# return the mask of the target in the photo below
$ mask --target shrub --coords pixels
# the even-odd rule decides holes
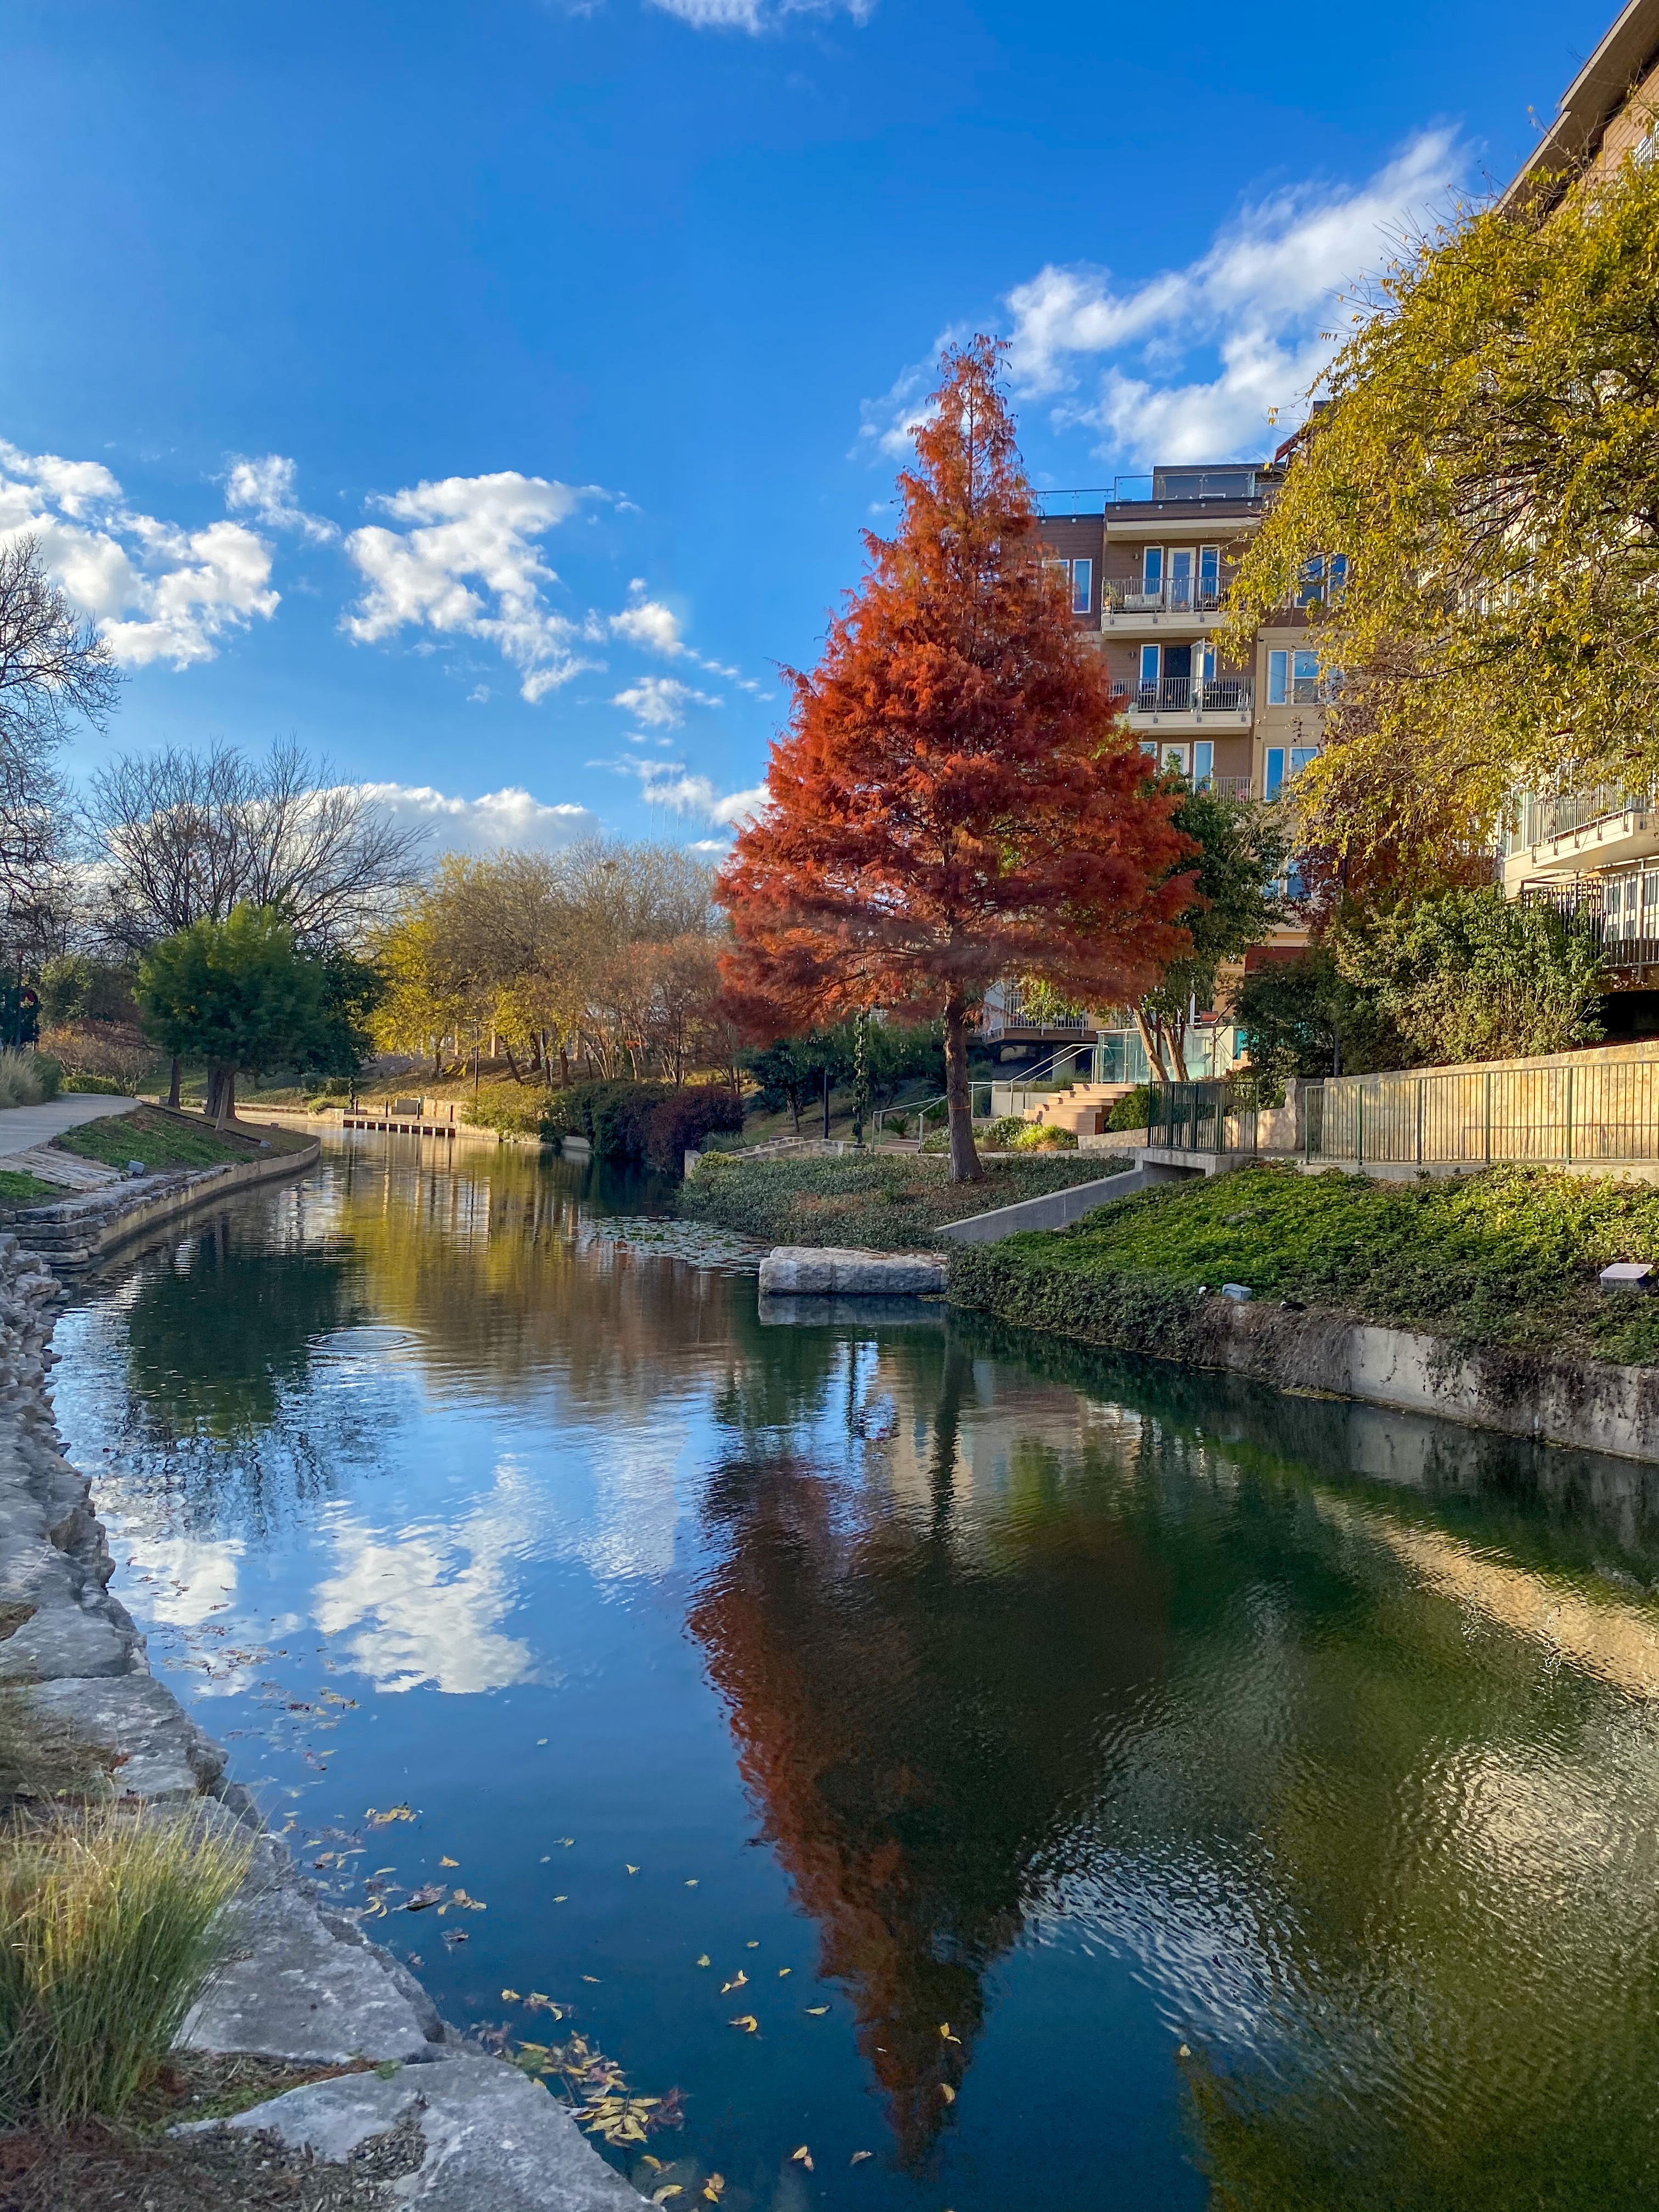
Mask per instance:
[[[1017,1151],[1057,1151],[1079,1149],[1079,1139],[1074,1132],[1049,1124],[1025,1123],[1019,1136],[1015,1139],[1011,1148]]]
[[[134,1024],[88,1020],[43,1029],[40,1048],[58,1062],[70,1078],[95,1078],[112,1091],[130,1094],[156,1064],[157,1054]],[[82,1090],[91,1086],[79,1081],[72,1086]]]
[[[1152,1087],[1148,1082],[1137,1085],[1115,1103],[1108,1115],[1106,1127],[1109,1131],[1140,1129],[1148,1126],[1152,1109]]]
[[[500,1135],[533,1137],[546,1135],[554,1095],[541,1089],[509,1084],[482,1085],[475,1099],[465,1103],[465,1118],[476,1125],[493,1129]]]
[[[684,1151],[699,1148],[708,1135],[740,1133],[744,1113],[741,1099],[725,1085],[702,1085],[683,1088],[653,1107],[646,1121],[646,1157],[652,1166],[678,1174],[682,1170]]]
[[[26,1048],[0,1048],[0,1109],[40,1103],[58,1095],[63,1071],[57,1062]]]
[[[27,2112],[47,2126],[60,2126],[94,2113],[118,2116],[166,2057],[185,2014],[225,1950],[229,1935],[222,1910],[243,1881],[252,1856],[252,1842],[231,1842],[186,1818],[136,1817],[115,1807],[98,1807],[70,1817],[15,1829],[0,1845],[0,2116],[12,2123]]]
[[[131,1096],[127,1085],[111,1078],[95,1075],[76,1073],[65,1076],[60,1086],[64,1093],[76,1095]]]
[[[992,1121],[980,1140],[986,1150],[1004,1151],[1013,1147],[1026,1125],[1022,1117],[1016,1115],[1005,1115]]]

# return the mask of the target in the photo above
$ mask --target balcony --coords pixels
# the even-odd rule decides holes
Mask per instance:
[[[1659,968],[1659,869],[1640,867],[1604,875],[1580,875],[1564,880],[1547,878],[1523,881],[1518,892],[1522,903],[1548,907],[1565,923],[1585,931],[1609,969],[1613,988],[1652,988]]]
[[[1206,721],[1226,720],[1249,726],[1253,716],[1254,684],[1251,678],[1228,678],[1198,684],[1185,676],[1143,684],[1114,683],[1113,696],[1125,703],[1131,727],[1161,726],[1172,722],[1198,726]]]
[[[1175,617],[1208,623],[1218,617],[1225,588],[1218,581],[1180,575],[1153,584],[1142,578],[1109,577],[1102,580],[1102,629],[1139,623],[1162,623]]]

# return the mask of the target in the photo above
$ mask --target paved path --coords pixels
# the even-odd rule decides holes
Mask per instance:
[[[64,1131],[100,1117],[132,1111],[139,1102],[131,1097],[89,1094],[68,1094],[36,1106],[0,1109],[0,1157],[8,1156],[43,1146]]]

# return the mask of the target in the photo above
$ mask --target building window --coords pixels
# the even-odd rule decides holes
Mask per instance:
[[[1158,705],[1160,648],[1155,645],[1142,645],[1139,653],[1139,704],[1150,709],[1155,709]]]
[[[1191,548],[1171,549],[1170,555],[1169,604],[1171,611],[1187,612],[1193,609],[1194,554]]]
[[[1293,777],[1301,772],[1317,755],[1319,747],[1311,745],[1293,746],[1290,750],[1290,774]]]
[[[1142,755],[1156,762],[1158,751],[1158,744],[1157,739],[1144,739],[1139,742],[1139,750]]]
[[[1165,771],[1172,771],[1186,776],[1188,767],[1188,748],[1184,745],[1166,744],[1163,748],[1162,764]]]
[[[1279,794],[1285,781],[1285,749],[1281,747],[1271,747],[1267,750],[1266,765],[1265,795],[1268,800],[1275,799]]]
[[[1220,560],[1220,549],[1218,544],[1200,546],[1199,559],[1199,582],[1201,607],[1211,608],[1218,604],[1220,594],[1219,579]]]
[[[1164,549],[1159,546],[1148,546],[1144,549],[1143,565],[1143,591],[1147,593],[1156,593],[1161,591],[1164,579]]]
[[[1291,704],[1316,704],[1320,696],[1318,655],[1315,651],[1296,650],[1292,657],[1291,684]]]
[[[1089,559],[1077,559],[1071,562],[1071,609],[1075,615],[1086,615],[1091,611],[1092,595],[1092,562]]]
[[[1289,652],[1282,650],[1271,650],[1267,655],[1268,667],[1267,703],[1271,706],[1288,704]]]
[[[1208,741],[1194,743],[1193,767],[1194,785],[1200,787],[1206,784],[1212,779],[1214,743]]]

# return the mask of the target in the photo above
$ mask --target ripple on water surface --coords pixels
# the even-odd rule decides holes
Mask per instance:
[[[1087,1353],[930,1310],[907,1326],[760,1326],[749,1250],[664,1217],[663,1191],[514,1152],[459,1158],[374,1138],[336,1149],[302,1185],[248,1197],[85,1293],[60,1328],[59,1418],[111,1527],[118,1593],[149,1632],[153,1662],[221,1737],[316,1881],[421,1971],[445,2009],[579,2097],[619,2072],[651,2136],[611,2155],[672,2205],[970,2212],[1025,2205],[1285,2208],[1630,2207],[1656,2193],[1650,2087],[1659,2057],[1659,1609],[1651,1473]]]

